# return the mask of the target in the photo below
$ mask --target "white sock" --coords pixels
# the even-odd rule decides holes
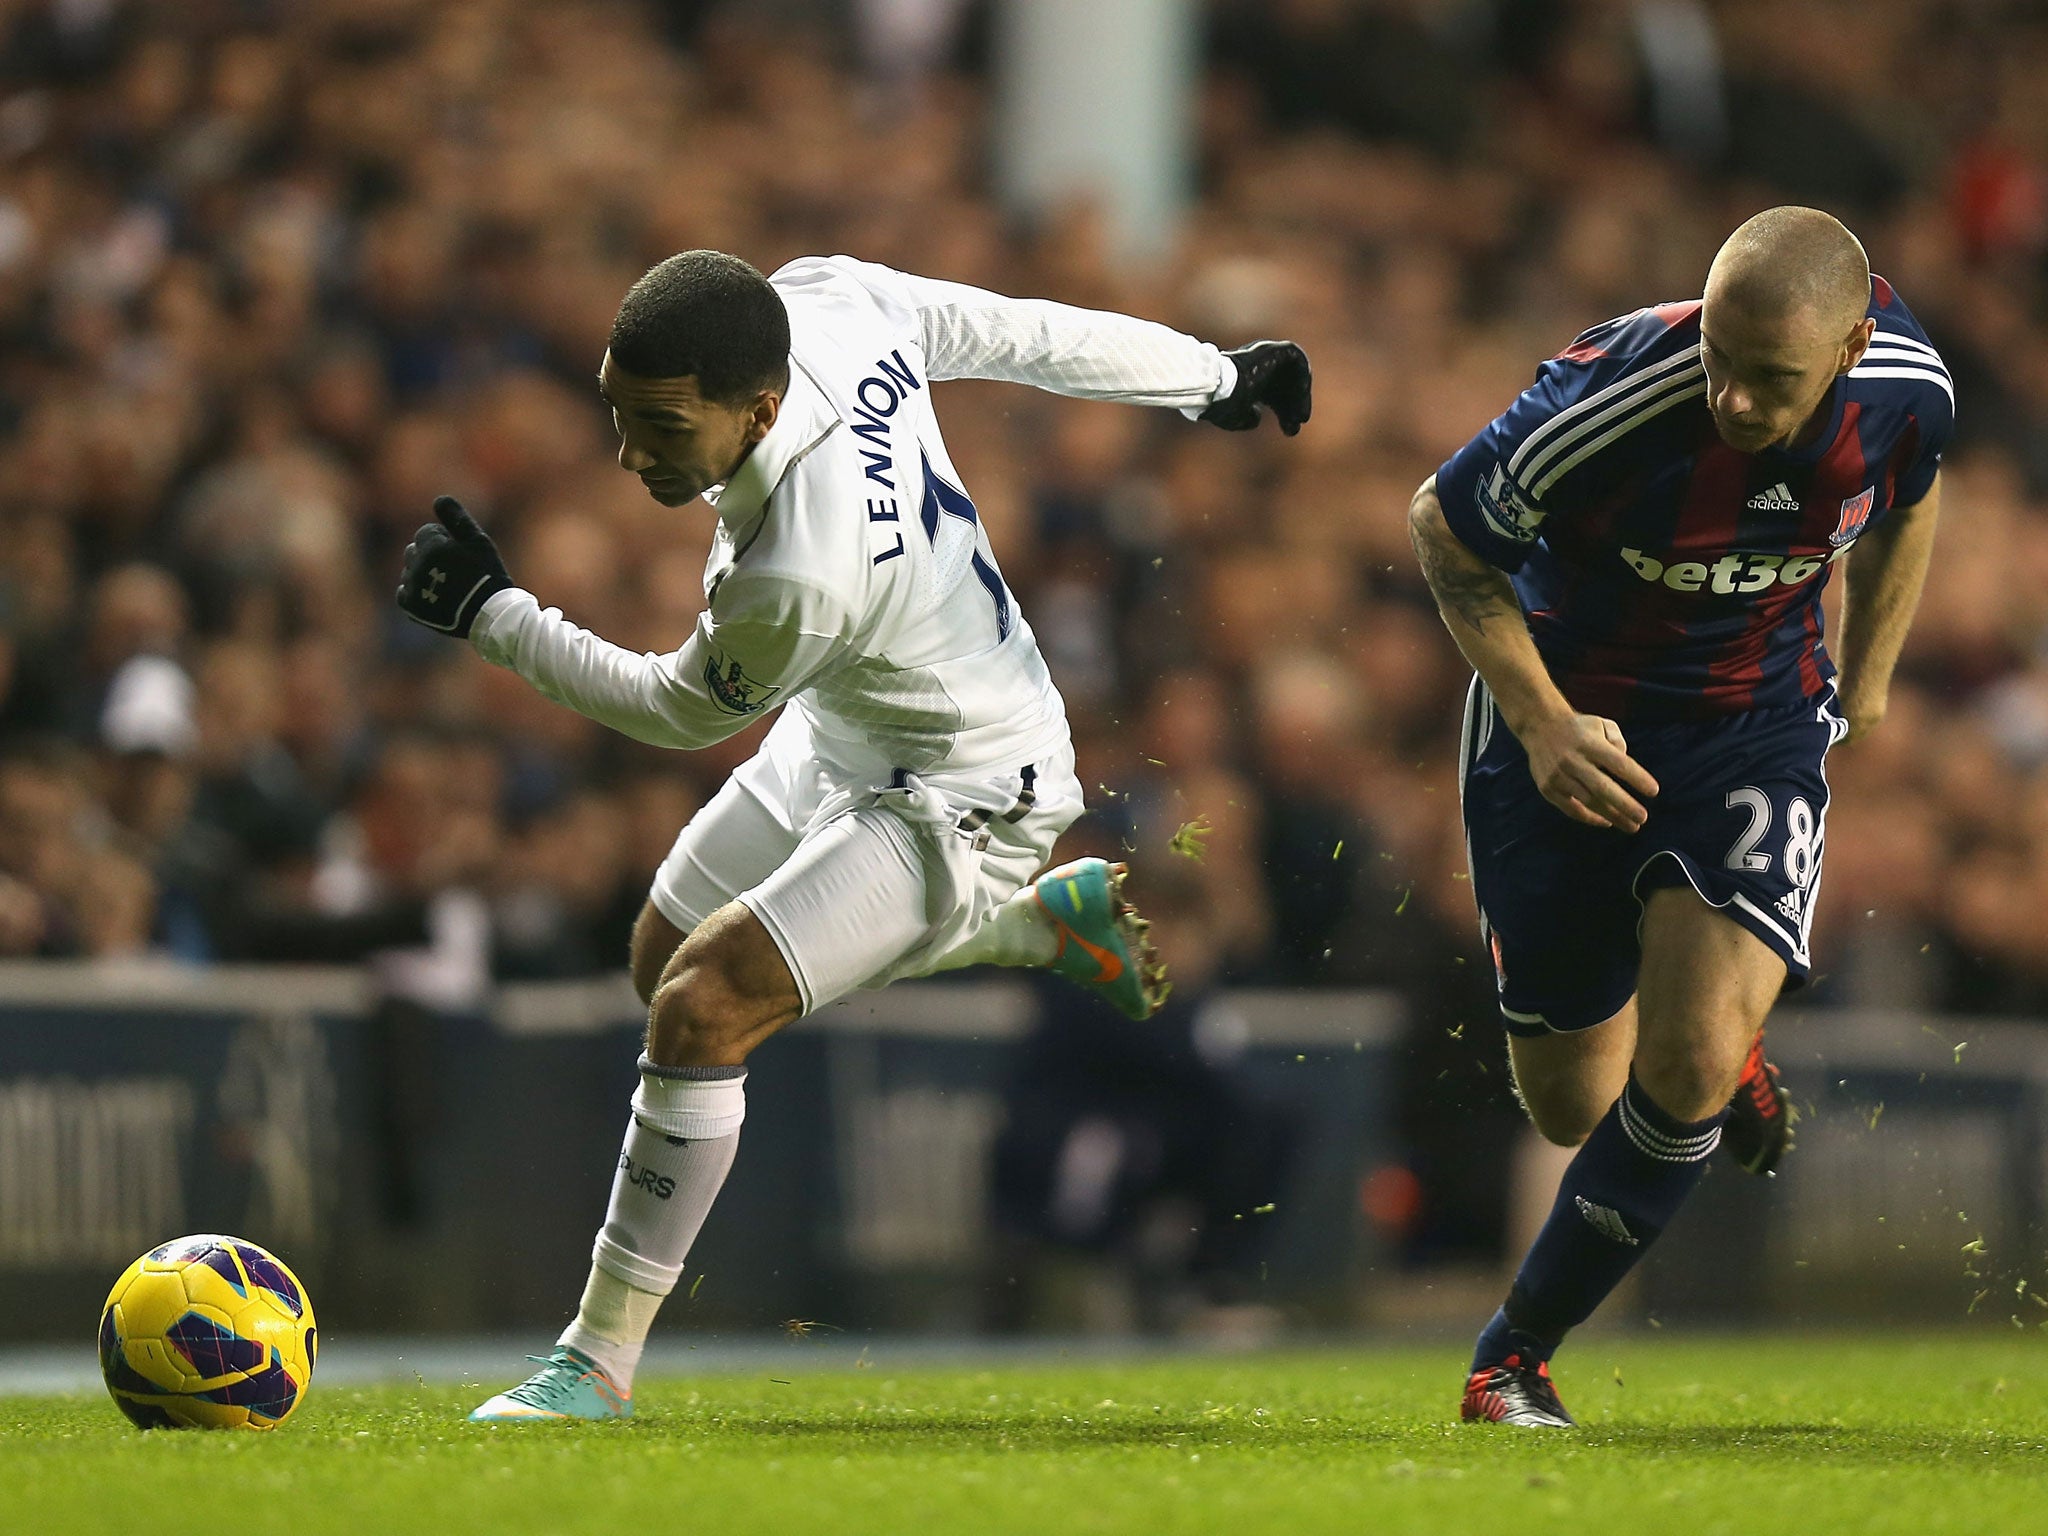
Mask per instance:
[[[623,1392],[628,1392],[648,1333],[666,1295],[638,1289],[593,1263],[576,1318],[557,1340],[560,1345],[572,1347],[592,1359]]]
[[[606,1223],[595,1242],[592,1271],[577,1316],[557,1342],[590,1356],[623,1392],[628,1392],[659,1304],[676,1286],[689,1251],[731,1167],[745,1114],[744,1067],[662,1069],[643,1056],[640,1062],[642,1077],[614,1182]]]
[[[935,973],[984,963],[1014,968],[1048,965],[1059,951],[1059,931],[1036,897],[1035,886],[1026,885],[1000,906],[968,937],[938,958],[931,968]]]

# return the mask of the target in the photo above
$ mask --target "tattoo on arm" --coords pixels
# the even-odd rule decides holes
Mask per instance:
[[[1413,541],[1426,582],[1442,608],[1482,635],[1489,621],[1510,616],[1519,622],[1521,615],[1510,581],[1498,570],[1481,564],[1441,526],[1440,513],[1434,527],[1418,518],[1411,521]]]

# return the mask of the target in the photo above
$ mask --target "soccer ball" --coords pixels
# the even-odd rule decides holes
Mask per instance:
[[[310,1299],[290,1269],[263,1248],[240,1238],[197,1234],[175,1240],[147,1252],[123,1273],[108,1296],[99,1331],[99,1360],[108,1390],[124,1414],[140,1428],[176,1427],[269,1430],[284,1422],[304,1395],[316,1360],[317,1334]]]

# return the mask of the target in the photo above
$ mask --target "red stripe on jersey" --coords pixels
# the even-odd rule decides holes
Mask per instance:
[[[1882,499],[1879,511],[1888,510],[1892,504],[1898,475],[1912,464],[1918,455],[1921,438],[1920,424],[1917,417],[1909,416],[1907,426],[1885,463],[1881,494]]]
[[[1844,503],[1862,493],[1866,464],[1859,426],[1862,406],[1853,401],[1846,403],[1837,437],[1817,466],[1805,503],[1806,517],[1791,553],[1830,556],[1836,552],[1828,537],[1841,525]],[[1819,592],[1824,580],[1814,584],[1803,616],[1807,642],[1800,649],[1801,682],[1809,697],[1821,690],[1822,680],[1817,654],[1821,625]]]
[[[1894,302],[1895,292],[1891,285],[1879,275],[1871,273],[1871,285],[1874,299],[1880,309],[1889,309]]]
[[[1809,700],[1818,694],[1823,685],[1818,658],[1818,650],[1821,640],[1822,608],[1816,599],[1807,604],[1802,614],[1804,638],[1799,650],[1799,667],[1802,686]]]
[[[1750,459],[1716,437],[1698,453],[1677,526],[1674,548],[1711,567],[1717,559],[1740,547]],[[1757,686],[1762,679],[1761,657],[1755,646],[1746,643],[1728,648],[1709,665],[1702,694],[1730,712],[1749,709]]]
[[[1701,308],[1701,300],[1668,303],[1651,307],[1642,312],[1654,317],[1668,329],[1682,323]],[[1558,354],[1556,360],[1575,363],[1590,363],[1610,355],[1609,350],[1597,342],[1581,340]],[[1614,326],[1599,328],[1611,337],[1614,333]],[[1625,331],[1634,330],[1633,324],[1622,326]]]
[[[1598,638],[1590,638],[1562,626],[1551,632],[1564,665],[1551,668],[1568,700],[1577,711],[1618,718],[1625,714],[1643,658],[1642,640],[1648,625],[1652,634],[1664,599],[1655,585],[1631,581],[1615,589],[1615,608],[1598,623]],[[1632,480],[1620,486],[1585,513],[1577,526],[1560,527],[1553,541],[1563,560],[1581,562],[1618,559],[1622,541],[1616,531],[1618,520],[1637,500],[1641,484]]]
[[[1805,517],[1793,553],[1833,554],[1834,547],[1829,538],[1842,525],[1843,503],[1858,496],[1864,488],[1866,464],[1859,426],[1863,406],[1853,401],[1846,403],[1836,439],[1816,465],[1814,475],[1804,503]]]

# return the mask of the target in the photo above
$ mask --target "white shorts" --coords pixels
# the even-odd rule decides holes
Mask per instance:
[[[649,900],[671,924],[687,933],[731,900],[740,900],[759,918],[787,961],[807,1014],[857,989],[927,973],[1045,867],[1057,838],[1084,809],[1070,744],[1061,744],[1056,757],[982,777],[896,775],[896,782],[871,783],[839,773],[817,760],[805,719],[786,708],[758,750],[686,825],[653,879]]]

